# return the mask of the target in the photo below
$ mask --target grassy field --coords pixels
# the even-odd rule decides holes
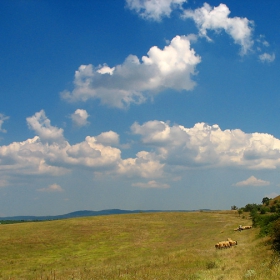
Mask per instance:
[[[255,238],[259,229],[245,230],[241,232],[232,231],[240,224],[244,225],[251,224],[250,219],[243,219],[234,211],[220,211],[218,212],[186,212],[146,213],[92,217],[43,222],[0,225],[0,279],[102,279],[151,279],[155,280],[190,279],[280,279],[280,269],[278,259],[272,253],[266,239]],[[218,250],[213,246],[219,241],[225,240],[229,237],[238,241],[238,245],[228,249]]]

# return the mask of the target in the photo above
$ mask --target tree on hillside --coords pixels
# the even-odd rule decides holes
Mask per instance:
[[[260,206],[256,204],[248,204],[244,207],[244,211],[247,212],[251,212],[253,210],[259,210]]]
[[[231,205],[231,210],[237,210],[239,208],[237,206],[233,205],[232,207]]]
[[[267,197],[264,197],[262,200],[262,204],[268,205],[269,204],[269,200],[271,200]]]

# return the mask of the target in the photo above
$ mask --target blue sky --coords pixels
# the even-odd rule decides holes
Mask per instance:
[[[226,1],[169,0],[69,1],[5,0],[0,2],[0,56],[1,60],[0,91],[0,216],[25,215],[56,215],[78,210],[97,210],[113,208],[130,209],[192,210],[204,208],[217,209],[229,209],[233,205],[241,207],[249,203],[260,203],[265,196],[273,197],[280,194],[280,139],[279,122],[280,96],[279,62],[280,42],[280,5],[279,1]]]

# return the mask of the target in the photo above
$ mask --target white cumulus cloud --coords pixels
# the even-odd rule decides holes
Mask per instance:
[[[118,135],[111,131],[103,133],[96,137],[87,136],[84,141],[73,145],[69,144],[64,138],[62,129],[51,126],[50,121],[46,116],[43,110],[33,116],[27,119],[28,124],[34,131],[38,133],[34,138],[19,142],[14,142],[8,145],[0,146],[0,173],[11,177],[16,174],[24,176],[27,175],[41,175],[60,176],[69,172],[78,167],[85,167],[93,169],[112,168],[116,167],[121,159],[120,157],[121,151],[109,145],[111,143],[117,144],[118,140]]]
[[[149,19],[157,21],[159,21],[164,17],[169,17],[171,13],[174,9],[181,9],[183,3],[187,2],[187,0],[126,0],[127,6],[129,9],[134,10],[143,18],[145,19]]]
[[[20,142],[14,142],[8,145],[0,146],[0,174],[2,174],[13,177],[15,175],[45,175],[58,176],[67,173],[67,171],[64,167],[56,165],[51,165],[46,162],[49,155],[49,152],[61,144],[54,143],[50,144],[46,143],[47,142],[42,143],[39,137],[35,136],[34,138],[30,139]]]
[[[233,17],[229,17],[230,11],[228,7],[224,4],[220,4],[219,6],[213,8],[208,3],[204,3],[203,7],[193,10],[185,10],[182,18],[190,18],[194,20],[199,30],[201,36],[205,36],[208,40],[212,40],[208,36],[206,31],[211,30],[218,32],[223,30],[232,37],[235,43],[241,46],[241,54],[246,54],[250,50],[254,43],[252,39],[253,21],[248,20],[247,18]]]
[[[87,136],[84,141],[72,145],[64,139],[63,130],[50,125],[50,120],[46,117],[45,112],[41,111],[28,119],[28,123],[39,135],[21,142],[14,142],[8,145],[0,146],[0,174],[5,175],[5,186],[16,173],[19,176],[38,176],[43,175],[56,176],[60,176],[80,168],[114,176],[121,176],[143,178],[153,178],[160,177],[163,172],[163,164],[151,153],[144,151],[139,151],[134,158],[121,159],[121,150],[110,145],[119,145],[119,135],[113,131],[104,132],[96,136]]]
[[[64,139],[63,134],[63,129],[52,126],[50,121],[46,116],[46,115],[43,109],[31,117],[26,118],[29,128],[33,130],[37,133],[41,140],[46,141],[59,141]]]
[[[50,147],[47,155],[48,163],[56,166],[63,166],[70,169],[77,167],[87,167],[93,170],[97,168],[100,169],[112,167],[113,168],[118,162],[121,158],[120,157],[121,152],[119,149],[106,145],[97,142],[96,138],[91,136],[87,136],[84,141],[73,145],[70,145],[67,141],[62,145],[54,145]]]
[[[243,181],[239,182],[233,185],[238,186],[266,186],[270,185],[270,182],[269,181],[265,181],[260,179],[255,178],[257,177],[252,176],[247,179]]]
[[[147,56],[143,56],[141,62],[136,55],[129,55],[126,59],[123,64],[111,68],[106,65],[95,67],[91,64],[87,65],[81,65],[75,73],[74,86],[74,91],[65,91],[61,93],[62,98],[71,102],[78,101],[86,101],[91,98],[96,99],[100,99],[101,103],[113,107],[123,108],[129,106],[131,103],[138,104],[144,103],[147,98],[151,98],[160,91],[167,89],[173,89],[178,91],[185,90],[192,90],[195,84],[191,77],[196,74],[196,65],[200,63],[201,59],[191,47],[190,40],[194,37],[180,36],[176,36],[168,45],[161,49],[156,46],[152,47],[148,52]]]
[[[252,133],[248,134],[238,129],[230,130],[221,130],[218,125],[208,125],[204,123],[197,123],[191,128],[186,128],[180,125],[173,125],[160,121],[148,121],[142,125],[135,123],[131,126],[132,133],[140,135],[142,143],[155,149],[156,158],[162,163],[190,168],[207,166],[211,167],[228,166],[238,166],[250,169],[274,169],[280,167],[280,140],[268,134],[260,133]]]
[[[112,131],[107,131],[109,132],[104,132],[97,136],[96,139],[99,142],[105,145],[118,145],[119,143],[119,136],[116,132]]]
[[[154,153],[152,153],[145,151],[141,151],[137,153],[135,158],[128,158],[121,161],[119,163],[116,171],[118,175],[123,175],[129,177],[155,178],[158,178],[163,176],[164,170],[164,166],[165,164],[160,162],[160,161]]]
[[[86,110],[82,109],[77,109],[72,115],[71,113],[71,118],[73,122],[74,125],[80,127],[84,126],[88,124],[89,124],[88,120],[87,120],[89,116],[89,115]]]

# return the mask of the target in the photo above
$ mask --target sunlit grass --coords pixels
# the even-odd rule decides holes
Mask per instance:
[[[222,212],[202,212],[146,213],[123,215],[102,216],[35,223],[26,223],[0,226],[0,279],[109,279],[231,279],[280,279],[280,271],[278,259],[274,257],[265,239],[256,238],[258,229],[245,230],[241,232],[232,231],[240,224],[251,224],[249,219],[241,219],[236,212],[232,211]],[[229,249],[218,250],[213,246],[219,241],[225,240],[229,237],[238,241],[238,245]]]

